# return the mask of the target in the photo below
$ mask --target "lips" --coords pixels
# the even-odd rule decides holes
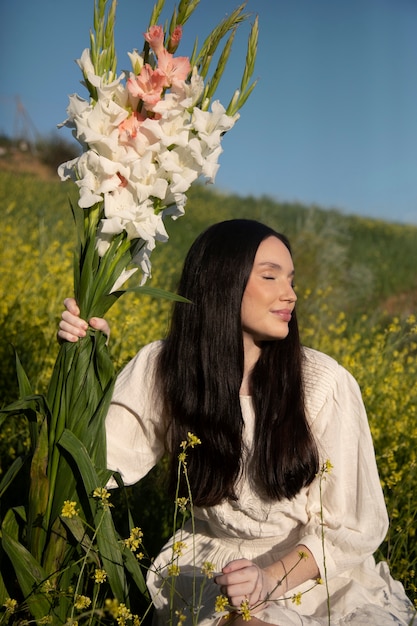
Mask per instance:
[[[272,314],[286,322],[290,322],[292,315],[292,311],[288,309],[282,309],[280,310],[275,310],[271,311]]]

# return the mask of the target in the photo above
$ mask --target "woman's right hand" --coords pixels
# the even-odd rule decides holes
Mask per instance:
[[[79,338],[85,337],[89,325],[93,328],[102,332],[109,338],[110,334],[110,327],[105,319],[93,317],[88,322],[80,318],[80,310],[74,298],[66,298],[64,301],[65,310],[62,314],[57,335],[59,341],[77,342]]]

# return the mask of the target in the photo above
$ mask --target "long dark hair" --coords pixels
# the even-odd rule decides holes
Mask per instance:
[[[158,359],[156,380],[168,421],[168,446],[171,452],[171,488],[175,488],[177,480],[177,460],[181,442],[187,440],[187,433],[192,432],[203,442],[191,450],[187,458],[188,475],[194,504],[198,506],[212,506],[227,498],[236,499],[235,486],[241,471],[243,448],[242,438],[243,424],[239,395],[243,374],[244,357],[241,321],[241,302],[258,247],[264,239],[274,235],[291,251],[287,237],[258,222],[251,220],[229,220],[210,227],[197,238],[186,257],[178,290],[179,294],[189,299],[192,303],[175,303],[169,332]],[[282,340],[265,342],[251,376],[251,393],[256,416],[254,442],[250,458],[250,473],[258,490],[265,499],[291,498],[312,481],[318,470],[318,453],[305,416],[302,374],[302,353],[295,311],[290,322],[288,336]]]

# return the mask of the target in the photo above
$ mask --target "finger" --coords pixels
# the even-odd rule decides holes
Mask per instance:
[[[88,325],[86,321],[68,311],[64,311],[61,316],[60,327],[63,327],[63,330],[69,331],[73,331],[73,334],[77,334],[80,330],[82,334],[78,336],[85,336],[85,332],[88,328]]]
[[[75,322],[71,319],[69,320],[65,319],[63,313],[63,318],[59,323],[58,337],[62,339],[67,340],[75,341],[80,338],[86,336],[86,332],[88,325],[84,322],[78,318],[75,318]],[[73,337],[72,339],[68,339],[69,335]]]
[[[75,299],[73,298],[66,298],[64,301],[64,305],[69,312],[75,315],[79,316],[80,314],[80,310]]]
[[[78,341],[80,337],[68,332],[61,329],[57,332],[57,338],[60,343],[64,341],[76,343]]]
[[[244,559],[238,559],[231,561],[225,565],[222,569],[223,574],[224,573],[231,573],[229,572],[240,570],[253,565],[252,561],[242,558]]]
[[[94,317],[89,320],[91,327],[102,332],[109,337],[110,335],[110,329],[109,325],[105,319],[101,318],[94,318]]]

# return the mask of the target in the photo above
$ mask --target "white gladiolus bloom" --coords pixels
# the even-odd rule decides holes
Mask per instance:
[[[193,182],[202,176],[212,183],[219,167],[218,159],[222,151],[221,136],[233,126],[240,115],[228,116],[220,102],[214,101],[210,111],[203,111],[198,105],[204,89],[204,82],[194,66],[189,81],[179,80],[166,91],[154,105],[145,107],[137,95],[133,96],[128,87],[127,79],[139,80],[144,63],[143,56],[135,50],[129,54],[133,73],[123,73],[111,82],[106,84],[106,78],[95,75],[89,50],[84,50],[78,63],[90,85],[94,87],[97,99],[89,102],[75,94],[69,97],[68,118],[61,124],[73,129],[73,133],[84,149],[83,155],[61,165],[58,170],[61,180],[73,179],[79,188],[79,207],[87,209],[98,203],[103,203],[104,214],[97,232],[97,249],[100,256],[105,254],[115,236],[126,231],[127,239],[139,242],[133,254],[133,262],[139,265],[146,278],[150,273],[150,254],[155,246],[155,241],[166,241],[168,237],[163,222],[165,216],[176,218],[183,215],[186,202],[186,194]],[[124,272],[113,288],[118,289],[131,274]]]
[[[94,67],[91,58],[90,53],[90,49],[85,48],[82,53],[81,58],[76,61],[77,64],[80,68],[83,74],[86,76],[89,74],[94,76]]]
[[[142,68],[144,63],[143,57],[136,49],[131,52],[127,53],[131,62],[131,64],[134,75],[139,75]]]
[[[226,115],[225,110],[218,100],[213,102],[212,107],[212,111],[203,111],[196,107],[193,110],[193,126],[201,136],[210,137],[212,134],[223,133],[231,129],[239,118],[239,113],[232,116]]]

